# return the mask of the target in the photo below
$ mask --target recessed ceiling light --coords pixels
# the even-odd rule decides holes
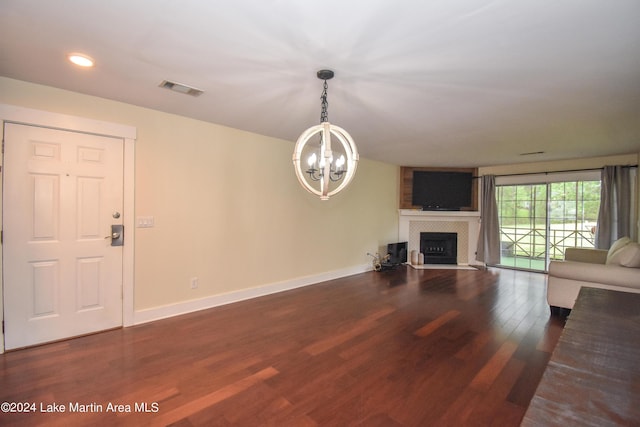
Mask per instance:
[[[68,57],[69,61],[78,66],[87,68],[89,67],[93,67],[94,65],[94,60],[90,57],[86,55],[78,53],[72,53],[68,55]]]

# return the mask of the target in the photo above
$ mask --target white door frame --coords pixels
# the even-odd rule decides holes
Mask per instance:
[[[123,211],[124,227],[129,230],[123,250],[123,327],[134,325],[134,237],[135,233],[134,206],[134,198],[135,156],[134,143],[137,137],[137,131],[135,127],[62,114],[37,110],[4,104],[0,104],[0,124],[4,130],[4,123],[7,122],[80,132],[105,136],[120,138],[124,139],[124,172],[123,181],[124,187],[123,200],[124,204]],[[4,320],[4,305],[2,291],[2,274],[0,269],[0,302],[2,309],[0,320]],[[4,352],[4,334],[0,329],[0,354]],[[2,174],[0,174],[0,211],[5,208],[1,207],[2,200],[2,188],[1,184]],[[0,245],[0,257],[2,257],[2,249]]]

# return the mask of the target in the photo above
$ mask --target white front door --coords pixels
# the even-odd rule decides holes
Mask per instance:
[[[5,141],[3,185],[3,262],[5,349],[12,349],[122,326],[123,246],[112,246],[111,226],[123,224],[123,140],[119,139],[60,130],[8,123],[5,127]]]

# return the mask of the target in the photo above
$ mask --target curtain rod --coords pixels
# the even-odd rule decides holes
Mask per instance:
[[[495,177],[505,177],[516,176],[533,175],[537,175],[542,174],[546,175],[554,173],[567,173],[578,172],[604,170],[604,166],[599,168],[587,168],[583,169],[563,170],[553,171],[539,172],[521,173],[507,174],[495,175]],[[623,165],[622,168],[637,168],[638,164],[634,165]],[[485,175],[481,175],[473,178],[479,178]]]

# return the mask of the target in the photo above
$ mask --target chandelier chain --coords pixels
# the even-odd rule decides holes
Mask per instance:
[[[328,103],[327,98],[328,84],[326,79],[324,80],[323,91],[321,97],[321,114],[320,121],[321,123],[328,122]]]

